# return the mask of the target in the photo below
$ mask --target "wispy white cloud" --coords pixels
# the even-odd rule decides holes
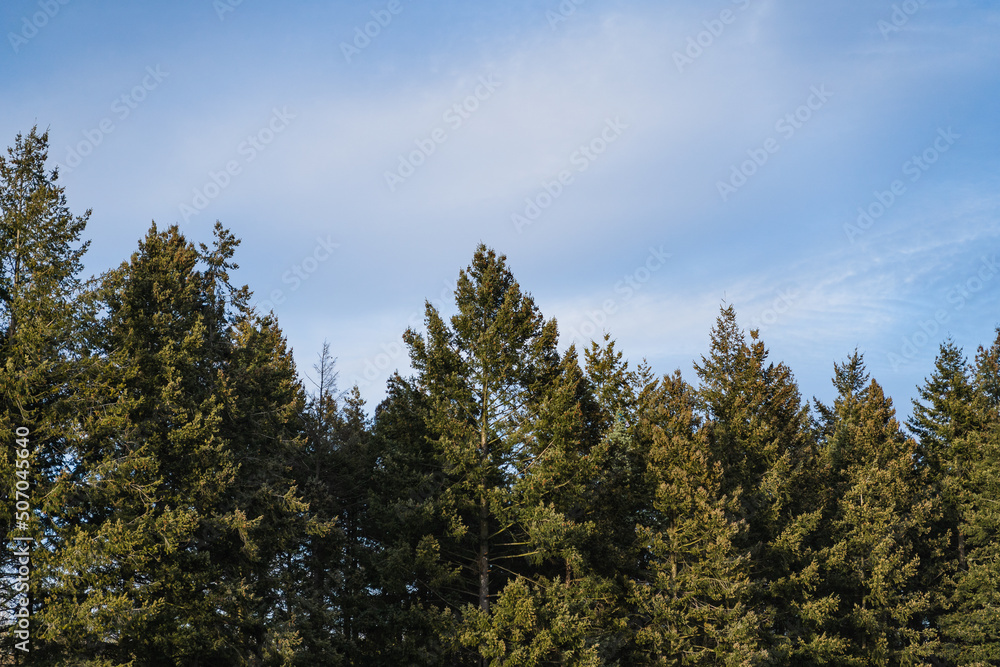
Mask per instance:
[[[279,9],[245,3],[222,23],[204,2],[159,7],[153,23],[129,11],[66,8],[76,27],[54,25],[31,48],[56,50],[43,60],[18,59],[0,84],[11,111],[0,123],[10,138],[34,118],[53,128],[53,157],[108,113],[108,105],[149,65],[162,64],[171,77],[66,180],[73,207],[95,207],[93,266],[113,264],[128,254],[152,217],[164,224],[180,219],[179,207],[232,159],[243,169],[184,229],[201,241],[217,217],[246,240],[240,254],[244,279],[262,293],[281,285],[282,271],[310,251],[318,234],[330,234],[343,248],[279,308],[279,316],[305,368],[324,337],[332,339],[346,379],[361,375],[383,346],[396,343],[409,317],[465,264],[479,240],[509,254],[524,284],[568,334],[608,299],[620,299],[606,325],[630,356],[658,359],[664,372],[703,354],[721,300],[735,303],[745,326],[758,321],[774,351],[803,365],[802,382],[825,385],[829,362],[859,345],[881,362],[928,309],[931,313],[997,236],[996,123],[997,8],[965,2],[926,2],[898,33],[880,35],[878,22],[892,7],[861,2],[818,5],[742,0],[717,4],[629,2],[585,5],[553,31],[542,3],[442,9],[412,5],[355,62],[346,63],[337,45],[373,7],[317,2]],[[903,162],[949,125],[964,139],[852,244],[842,226],[901,174]],[[629,126],[529,227],[519,232],[510,222],[611,118]],[[729,201],[721,201],[716,185],[770,136],[782,139],[779,151]],[[662,244],[673,258],[626,301],[614,286],[643,262],[648,246]],[[287,108],[296,118],[251,163],[239,152],[242,141],[265,127],[274,107]],[[818,84],[834,95],[792,138],[780,137],[775,124],[802,104]],[[440,128],[446,137],[392,192],[384,175]],[[994,316],[986,290],[953,318],[956,330],[970,335]],[[447,111],[476,93],[484,76],[500,83],[457,127],[444,118]],[[920,378],[916,370],[898,373],[904,393]],[[364,390],[377,399],[389,367]],[[719,28],[722,10],[732,10],[732,21]],[[677,52],[692,60],[679,69]]]

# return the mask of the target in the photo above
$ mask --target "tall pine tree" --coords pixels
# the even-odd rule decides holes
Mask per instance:
[[[153,226],[130,261],[105,276],[99,295],[107,314],[100,327],[100,346],[85,383],[79,384],[81,417],[42,510],[54,519],[55,547],[38,563],[47,587],[40,637],[54,664],[125,664],[138,659],[149,665],[212,664],[285,664],[298,641],[287,614],[282,618],[281,556],[302,528],[305,507],[295,496],[288,469],[299,443],[302,396],[293,365],[274,322],[247,311],[247,291],[229,286],[236,240],[217,224],[215,246],[198,250],[173,227],[161,233]]]
[[[955,665],[1000,665],[1000,531],[1000,510],[996,507],[1000,494],[1000,328],[994,341],[990,347],[981,347],[976,356],[971,379],[972,401],[963,408],[972,410],[975,427],[959,434],[949,443],[944,472],[946,498],[952,505],[959,520],[956,530],[962,541],[950,599],[950,611],[942,618],[943,654]]]
[[[738,325],[734,306],[723,307],[712,331],[710,353],[694,366],[701,383],[697,391],[698,406],[706,418],[705,428],[712,458],[721,463],[723,472],[719,491],[728,497],[739,498],[736,516],[746,522],[746,530],[734,539],[738,550],[750,556],[749,608],[761,617],[761,640],[768,654],[775,659],[794,650],[794,645],[804,640],[794,601],[799,598],[806,583],[798,573],[810,564],[795,553],[813,518],[807,494],[803,494],[803,481],[808,479],[815,453],[809,442],[808,409],[802,402],[791,370],[782,363],[769,363],[768,352],[756,329],[749,332],[749,341]]]
[[[642,573],[630,584],[630,601],[636,611],[636,649],[631,659],[636,664],[677,665],[756,665],[764,655],[758,643],[760,618],[745,605],[748,598],[750,558],[736,546],[747,526],[738,516],[739,498],[722,493],[723,466],[712,456],[707,435],[696,412],[695,392],[676,374],[665,377],[657,393],[658,409],[649,416],[653,433],[647,471],[650,485],[655,489],[651,507],[646,510],[643,523],[636,527],[641,548]]]
[[[14,144],[0,160],[0,443],[0,478],[10,501],[0,506],[0,524],[8,540],[14,534],[34,537],[40,547],[51,548],[52,524],[36,512],[64,455],[76,405],[74,392],[87,352],[85,309],[79,299],[82,287],[77,276],[87,244],[80,242],[90,211],[75,217],[69,210],[63,188],[58,185],[58,170],[47,171],[48,133],[34,128],[26,135],[18,134]],[[0,562],[6,581],[0,597],[10,612],[16,588],[12,579],[20,566],[5,547]],[[14,490],[17,481],[29,483],[29,512],[19,513],[28,525],[18,528],[14,520]],[[27,433],[28,468],[15,469],[16,433]],[[38,577],[31,574],[32,588],[24,593],[32,610],[39,610]],[[10,643],[10,634],[3,638],[4,652],[17,655]]]
[[[918,444],[903,434],[891,402],[877,382],[868,379],[861,354],[856,353],[843,364],[837,365],[834,383],[839,393],[833,407],[820,410],[827,417],[821,451],[830,468],[827,492],[831,507],[824,527],[829,543],[821,552],[823,588],[838,601],[825,625],[835,642],[839,664],[852,665],[921,664],[937,651],[937,635],[926,622],[934,600],[921,578],[921,552],[934,549],[925,545],[931,525],[937,515],[937,503],[927,490],[926,472],[918,466]]]

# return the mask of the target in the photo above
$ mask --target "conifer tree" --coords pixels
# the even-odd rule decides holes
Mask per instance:
[[[429,303],[426,308],[427,338],[409,329],[405,337],[422,388],[430,398],[429,425],[443,458],[457,482],[444,491],[451,507],[449,521],[459,557],[470,577],[464,577],[468,598],[488,614],[491,600],[508,576],[491,565],[499,555],[490,550],[504,530],[496,514],[506,503],[514,472],[524,468],[531,451],[520,435],[526,410],[555,370],[557,359],[555,322],[545,323],[529,295],[523,295],[502,258],[480,245],[469,268],[461,272],[456,291],[457,312],[449,327]]]
[[[302,505],[290,485],[288,462],[297,447],[302,398],[291,360],[273,320],[259,318],[246,311],[247,292],[228,285],[235,239],[217,224],[215,247],[198,252],[174,227],[160,233],[154,225],[130,261],[105,276],[100,295],[108,316],[101,324],[100,350],[81,390],[81,420],[43,510],[55,518],[56,548],[38,565],[48,583],[41,633],[53,662],[100,665],[142,660],[146,664],[282,664],[289,660],[298,640],[288,618],[274,612],[282,597],[281,556],[301,526]]]
[[[594,521],[595,493],[603,458],[601,448],[595,446],[595,408],[587,380],[578,364],[575,349],[572,345],[560,361],[559,374],[549,382],[543,397],[529,412],[526,441],[536,454],[513,482],[510,507],[501,514],[515,543],[506,547],[523,547],[501,565],[515,577],[499,593],[494,614],[475,613],[462,635],[469,645],[484,644],[481,654],[495,664],[600,664],[616,651],[620,632],[614,608],[614,587],[611,580],[601,574],[598,561],[608,550],[605,543],[609,536],[602,534]],[[515,570],[517,560],[526,561]]]
[[[952,467],[950,445],[976,427],[972,384],[970,380],[968,364],[962,351],[949,340],[942,344],[935,362],[934,372],[918,390],[919,399],[913,399],[913,414],[907,422],[910,431],[915,435],[921,450],[921,464],[928,468],[933,479],[940,478],[944,469]]]
[[[801,602],[809,583],[803,576],[810,566],[810,558],[800,547],[815,523],[815,509],[803,484],[813,475],[815,452],[809,441],[808,408],[803,405],[791,371],[784,364],[767,362],[768,352],[755,329],[749,332],[749,341],[737,324],[734,306],[723,307],[712,331],[710,353],[694,366],[701,383],[697,391],[698,406],[706,417],[705,426],[712,458],[722,464],[721,495],[739,499],[736,516],[746,522],[746,529],[734,540],[738,550],[751,556],[748,606],[762,618],[762,640],[769,655],[776,657],[795,649],[790,645],[806,640],[794,605]]]
[[[616,342],[606,332],[602,342],[592,341],[590,345],[584,352],[586,374],[597,410],[597,421],[595,425],[603,434],[609,432],[619,420],[630,426],[637,422],[637,414],[641,408],[642,391],[648,386],[655,384],[647,368],[643,366],[635,371],[631,370],[621,351],[616,349]]]
[[[364,664],[378,655],[369,653],[380,643],[382,620],[374,598],[379,585],[377,573],[381,547],[370,510],[375,462],[371,434],[362,399],[356,386],[350,392],[338,393],[334,365],[325,342],[316,366],[316,390],[309,403],[306,420],[307,443],[296,462],[295,471],[302,497],[309,504],[310,518],[317,524],[303,536],[300,552],[295,559],[298,602],[298,623],[304,644],[297,657],[298,664]]]
[[[990,665],[1000,663],[1000,525],[997,500],[1000,496],[1000,328],[996,340],[988,347],[980,347],[973,368],[971,405],[976,427],[950,443],[951,459],[959,459],[951,467],[956,470],[961,466],[961,473],[946,489],[947,496],[955,503],[960,522],[957,529],[963,540],[962,558],[954,575],[955,585],[950,598],[950,611],[942,617],[943,653],[955,665]]]
[[[759,618],[745,604],[749,582],[749,559],[735,546],[745,522],[736,519],[738,498],[722,494],[722,465],[712,458],[707,436],[695,411],[695,395],[678,373],[665,377],[657,393],[659,407],[650,416],[652,439],[647,474],[656,496],[645,514],[645,521],[636,528],[642,547],[643,574],[630,583],[630,601],[636,610],[636,649],[631,659],[636,664],[677,665],[755,665],[764,655],[758,644]]]
[[[304,501],[308,503],[310,516],[316,520],[316,525],[300,537],[300,543],[288,555],[290,612],[294,617],[303,641],[297,656],[297,662],[308,664],[339,664],[343,661],[344,635],[341,631],[337,581],[345,575],[343,553],[346,545],[342,529],[337,524],[339,508],[330,478],[338,475],[336,456],[336,427],[340,417],[334,363],[329,352],[329,345],[324,342],[318,363],[313,367],[317,374],[315,394],[309,402],[304,421],[306,441],[294,463],[293,472]]]
[[[220,510],[233,515],[247,517],[252,528],[242,538],[246,550],[233,550],[224,575],[244,582],[248,603],[246,625],[250,640],[244,646],[250,664],[289,664],[292,654],[299,654],[302,638],[289,588],[288,555],[296,550],[303,536],[319,531],[319,522],[301,494],[294,467],[306,442],[303,436],[304,394],[292,356],[275,318],[245,311],[236,314],[229,332],[231,356],[222,385],[225,398],[219,432],[232,454],[238,473]],[[237,634],[236,645],[244,640]]]
[[[373,566],[373,580],[377,582],[377,632],[371,635],[369,662],[383,661],[390,664],[439,665],[453,653],[450,643],[455,634],[456,616],[466,603],[461,582],[462,565],[442,559],[441,545],[450,543],[449,507],[443,491],[457,481],[429,434],[430,400],[414,383],[396,373],[387,383],[386,397],[376,410],[372,432],[372,457],[375,461],[372,479],[369,536],[379,547],[379,555]]]
[[[918,399],[913,400],[913,414],[906,423],[918,442],[918,464],[926,473],[928,492],[936,501],[940,516],[928,527],[929,533],[920,552],[923,583],[933,597],[926,621],[931,627],[938,628],[949,597],[954,596],[954,581],[967,567],[967,542],[961,508],[967,507],[970,479],[977,453],[969,450],[973,433],[980,432],[982,425],[976,410],[975,391],[969,372],[970,368],[961,350],[949,340],[941,345],[933,373],[918,390]]]
[[[47,171],[48,132],[40,133],[36,126],[26,135],[18,134],[13,145],[0,158],[0,444],[0,478],[10,501],[0,506],[0,524],[7,542],[13,535],[34,537],[37,547],[50,547],[51,526],[37,510],[64,453],[74,410],[74,389],[87,349],[84,308],[76,301],[82,290],[77,276],[87,244],[80,242],[90,211],[81,216],[72,216],[56,170]],[[12,579],[19,565],[12,561],[12,549],[4,548],[0,564],[6,582],[0,595],[5,610],[10,610],[16,590]],[[29,509],[14,520],[16,481],[29,484]],[[18,428],[25,438],[28,468],[14,468]],[[37,613],[41,599],[38,593],[39,577],[31,574],[32,588],[25,593],[29,608]],[[11,645],[11,634],[4,634],[2,650],[8,655],[20,654]],[[30,557],[30,568],[38,559]]]
[[[653,493],[647,473],[651,436],[645,428],[645,414],[658,408],[658,400],[653,394],[657,383],[647,365],[642,364],[635,370],[631,370],[621,351],[616,350],[615,342],[607,334],[602,344],[594,342],[585,350],[586,372],[593,404],[592,426],[595,430],[595,449],[590,455],[597,470],[591,484],[590,513],[599,539],[592,540],[591,551],[595,569],[607,578],[623,580],[637,575],[638,554],[636,540],[636,526],[652,503]]]
[[[756,330],[750,332],[749,343],[737,325],[735,308],[731,305],[722,309],[712,333],[710,354],[694,367],[702,384],[698,391],[699,403],[709,418],[707,426],[714,453],[723,464],[725,472],[724,488],[726,492],[741,489],[741,511],[748,522],[748,545],[761,544],[780,532],[781,510],[787,502],[787,489],[781,489],[786,472],[796,464],[796,458],[803,450],[807,414],[790,370],[783,364],[767,363],[768,353]]]
[[[925,472],[917,466],[918,445],[902,433],[891,402],[877,382],[868,379],[861,355],[856,352],[845,364],[836,366],[835,384],[840,392],[833,407],[823,410],[832,420],[826,427],[823,454],[832,469],[828,491],[833,507],[825,528],[829,535],[829,545],[821,554],[823,585],[838,602],[825,625],[837,639],[832,646],[839,652],[838,663],[848,665],[919,664],[937,651],[937,633],[924,623],[932,606],[932,596],[921,581],[920,554],[937,511],[935,501],[927,493]]]
[[[427,306],[427,338],[409,330],[406,334],[419,390],[425,394],[427,434],[444,480],[432,503],[446,528],[421,540],[421,552],[438,554],[437,562],[454,576],[441,578],[441,598],[474,601],[474,606],[461,609],[457,641],[491,664],[512,664],[526,655],[535,660],[590,660],[607,652],[608,619],[598,608],[609,609],[607,582],[592,569],[594,523],[588,519],[598,466],[591,453],[599,434],[598,412],[573,350],[561,358],[555,349],[557,333],[554,321],[544,322],[530,296],[522,294],[502,257],[480,245],[469,268],[461,273],[456,292],[457,313],[448,327],[435,309]],[[537,622],[522,623],[507,613],[514,608],[535,608]]]

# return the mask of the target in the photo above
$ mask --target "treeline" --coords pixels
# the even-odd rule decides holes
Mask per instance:
[[[629,364],[610,338],[559,353],[556,321],[545,318],[511,275],[504,257],[481,245],[457,282],[454,317],[447,319],[428,303],[424,330],[403,333],[415,375],[389,379],[385,400],[369,415],[356,389],[340,393],[330,350],[323,348],[309,387],[303,386],[276,319],[250,307],[250,292],[231,283],[237,239],[218,224],[211,246],[191,244],[176,228],[151,228],[129,260],[91,281],[79,278],[87,217],[71,215],[55,172],[46,172],[47,135],[32,129],[0,158],[0,464],[7,495],[0,512],[8,542],[3,554],[3,662],[29,665],[592,665],[1000,665],[1000,336],[969,359],[946,341],[904,427],[858,351],[833,368],[834,404],[804,401],[787,366],[772,362],[756,331],[741,331],[733,307],[722,307],[694,383]],[[27,479],[30,511],[21,516],[14,495]],[[16,537],[33,537],[26,577]],[[28,630],[15,614],[29,608]]]

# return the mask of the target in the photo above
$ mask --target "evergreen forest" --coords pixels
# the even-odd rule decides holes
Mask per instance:
[[[151,226],[129,258],[95,278],[82,276],[89,212],[73,213],[48,159],[48,134],[33,128],[0,157],[0,470],[4,484],[0,664],[110,666],[364,665],[423,666],[929,666],[1000,665],[1000,335],[967,352],[945,339],[905,422],[855,349],[830,368],[836,397],[830,405],[801,395],[791,368],[771,357],[757,330],[741,330],[734,305],[723,303],[693,377],[655,374],[647,363],[630,361],[611,336],[560,352],[558,322],[545,317],[499,251],[480,245],[458,275],[452,316],[426,304],[423,328],[399,331],[414,374],[391,376],[382,403],[366,406],[357,388],[338,387],[334,349],[316,350],[314,368],[297,368],[277,318],[251,307],[252,293],[234,280],[239,239],[218,222],[210,244],[193,243],[176,227]]]

